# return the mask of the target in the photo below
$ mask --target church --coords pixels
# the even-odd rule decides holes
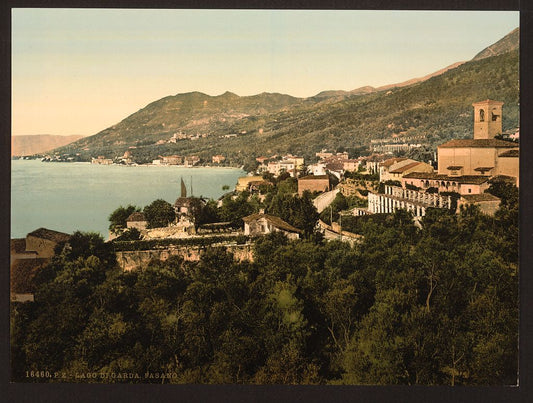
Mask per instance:
[[[474,110],[474,128],[473,139],[454,139],[438,146],[438,174],[451,177],[478,176],[496,177],[500,176],[512,178],[515,184],[519,186],[519,144],[495,138],[502,135],[502,102],[487,99],[473,104]]]
[[[397,188],[386,186],[384,194],[368,193],[369,213],[389,213],[398,208],[404,208],[412,211],[415,217],[423,216],[428,207],[447,208],[454,208],[447,196],[452,192],[460,195],[457,208],[461,205],[478,204],[484,213],[493,214],[499,206],[501,200],[485,192],[493,180],[503,180],[519,186],[519,144],[512,141],[505,141],[498,138],[502,136],[502,102],[487,99],[473,104],[474,110],[474,131],[472,139],[454,139],[438,146],[438,172],[415,172],[409,173],[401,178],[402,186]]]

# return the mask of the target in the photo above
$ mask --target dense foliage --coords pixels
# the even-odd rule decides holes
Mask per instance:
[[[154,228],[165,227],[175,219],[175,211],[172,205],[164,200],[158,198],[149,205],[145,207],[143,211],[148,222],[147,227],[150,228]]]
[[[199,262],[185,262],[180,258],[152,262],[141,270],[123,272],[116,267],[108,245],[93,234],[77,233],[72,248],[63,248],[39,277],[34,303],[12,304],[12,368],[14,381],[48,381],[194,383],[440,384],[459,385],[515,384],[517,379],[518,285],[518,208],[510,188],[498,190],[509,196],[495,217],[484,216],[475,208],[463,209],[458,216],[441,210],[429,210],[418,230],[405,210],[364,220],[362,243],[354,246],[336,241],[318,243],[304,240],[290,241],[278,232],[255,241],[254,262],[237,262],[223,249],[207,248]],[[51,378],[26,376],[30,370],[47,371]],[[109,374],[138,374],[138,377],[115,377]],[[97,373],[97,379],[87,378],[86,373]]]
[[[140,211],[140,208],[132,205],[128,205],[127,207],[120,206],[114,211],[109,215],[108,219],[110,222],[109,229],[112,233],[119,234],[127,227],[127,219],[132,213]]]

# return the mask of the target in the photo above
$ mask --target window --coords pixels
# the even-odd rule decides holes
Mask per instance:
[[[480,122],[484,122],[484,117],[485,113],[483,109],[480,109],[479,114],[479,120]]]
[[[491,120],[494,121],[498,121],[500,117],[501,116],[497,113],[499,112],[497,108],[493,108],[491,111]]]
[[[471,193],[471,189],[469,187],[468,192],[469,193]]]

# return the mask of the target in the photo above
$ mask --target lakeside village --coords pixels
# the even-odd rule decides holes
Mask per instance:
[[[519,185],[519,145],[516,139],[502,139],[502,102],[486,100],[474,103],[474,123],[473,138],[451,140],[439,145],[437,151],[437,169],[425,162],[376,153],[351,160],[346,152],[336,153],[325,150],[316,154],[319,159],[317,163],[306,165],[304,158],[291,155],[257,158],[259,168],[247,176],[239,178],[234,191],[215,201],[189,195],[182,179],[178,197],[173,204],[163,200],[157,200],[142,209],[132,206],[118,208],[109,218],[111,223],[108,242],[113,244],[118,263],[125,270],[132,270],[143,266],[152,259],[165,260],[176,254],[189,261],[197,261],[206,246],[221,246],[231,252],[237,261],[252,260],[254,239],[275,232],[284,233],[290,240],[320,236],[327,240],[335,239],[355,244],[361,241],[360,223],[372,216],[383,216],[406,209],[418,226],[429,209],[443,209],[458,213],[463,206],[476,205],[484,215],[494,215],[502,200],[488,191],[496,184]],[[31,277],[51,260],[58,245],[68,243],[71,235],[42,228],[28,234],[26,238],[11,240],[11,301],[33,301]],[[176,165],[193,166],[199,163],[198,157],[166,156],[153,161],[153,165]],[[126,151],[119,163],[134,164],[131,151]],[[114,164],[114,160],[98,157],[91,162],[98,164]],[[393,144],[380,151],[397,151],[401,144]],[[225,156],[212,156],[212,163],[223,163]]]

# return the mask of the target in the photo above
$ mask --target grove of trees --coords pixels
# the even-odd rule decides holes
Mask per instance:
[[[505,200],[495,217],[483,216],[476,207],[468,207],[456,215],[440,210],[429,210],[422,222],[422,229],[417,228],[406,211],[366,220],[358,227],[365,238],[355,246],[337,241],[326,242],[317,238],[290,241],[278,232],[256,240],[253,261],[237,261],[223,249],[207,247],[199,262],[186,262],[176,257],[163,261],[153,260],[144,268],[125,273],[116,266],[112,246],[94,234],[76,233],[69,247],[60,248],[52,263],[40,273],[34,303],[11,305],[12,380],[28,382],[59,381],[78,376],[77,382],[227,383],[324,384],[487,385],[516,384],[518,361],[518,208],[515,190],[504,185],[498,187]],[[50,377],[26,377],[30,369],[49,371]],[[134,373],[138,377],[112,378],[100,374]],[[98,378],[86,377],[87,373],[98,373]]]

